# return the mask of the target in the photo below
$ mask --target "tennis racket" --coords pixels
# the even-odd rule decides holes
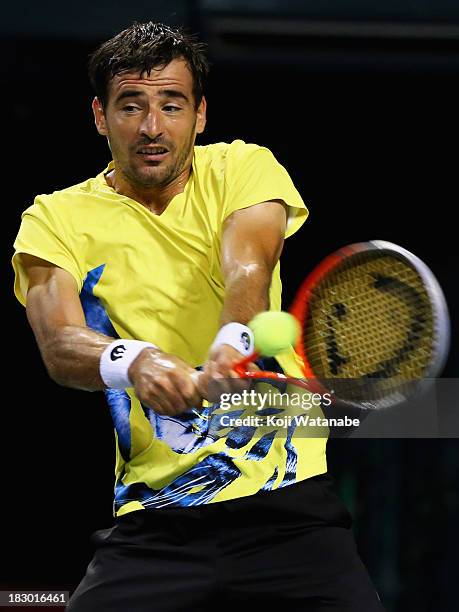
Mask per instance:
[[[241,378],[279,380],[297,385],[314,392],[329,393],[335,402],[366,409],[380,409],[401,403],[420,393],[442,371],[449,349],[450,325],[446,302],[439,284],[430,269],[417,257],[405,249],[389,242],[376,240],[347,246],[328,256],[309,275],[298,290],[290,311],[300,323],[301,333],[295,349],[302,359],[304,379],[294,379],[275,372],[259,371],[247,371],[247,365],[260,356],[255,352],[234,367]]]

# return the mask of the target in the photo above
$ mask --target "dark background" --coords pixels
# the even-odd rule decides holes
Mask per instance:
[[[2,445],[2,542],[4,565],[0,588],[75,589],[91,557],[89,534],[110,524],[114,479],[114,436],[103,396],[60,388],[48,379],[22,308],[12,295],[13,277],[9,261],[22,210],[32,203],[34,195],[63,188],[97,174],[110,159],[106,142],[95,133],[90,105],[92,93],[86,77],[87,56],[96,45],[136,19],[166,20],[170,25],[187,25],[207,41],[213,66],[207,93],[209,126],[197,144],[240,139],[269,147],[288,170],[310,209],[310,219],[299,233],[287,241],[283,258],[284,302],[287,306],[303,276],[330,251],[352,242],[378,238],[395,242],[416,253],[430,266],[444,288],[453,323],[453,345],[444,376],[459,376],[457,267],[459,263],[456,233],[459,45],[459,7],[451,2],[356,2],[328,2],[325,10],[312,2],[258,2],[246,11],[247,2],[207,2],[139,3],[135,6],[82,2],[64,9],[51,0],[37,7],[21,3],[10,6],[0,27],[3,93],[3,215],[7,236],[2,254],[6,279],[4,347],[8,366],[4,386]],[[455,598],[459,533],[459,447],[457,439],[385,440],[329,440],[329,468],[351,512],[359,549],[388,611],[449,612],[458,608]]]

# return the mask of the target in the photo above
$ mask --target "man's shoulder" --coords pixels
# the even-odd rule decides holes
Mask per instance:
[[[228,161],[241,161],[260,151],[269,151],[266,147],[253,143],[247,143],[239,138],[230,142],[221,142],[205,145],[195,145],[195,155],[198,161],[205,163],[224,163]]]
[[[103,190],[103,186],[101,182],[103,179],[103,172],[98,175],[87,179],[83,181],[49,193],[38,194],[34,201],[34,205],[47,208],[64,208],[68,205],[89,202],[92,198],[101,194]]]
[[[51,194],[47,194],[51,197],[59,199],[64,199],[68,197],[77,196],[91,195],[100,193],[103,188],[103,175],[107,168],[104,171],[95,176],[78,183],[71,185],[60,190],[56,190]]]

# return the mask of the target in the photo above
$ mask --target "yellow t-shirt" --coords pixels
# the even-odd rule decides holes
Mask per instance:
[[[194,367],[204,364],[210,346],[218,330],[224,292],[220,253],[223,222],[232,212],[267,200],[282,199],[290,207],[286,236],[293,234],[306,219],[308,212],[288,174],[268,149],[236,140],[230,144],[224,143],[195,147],[191,174],[184,191],[174,197],[161,215],[154,215],[138,202],[114,191],[106,182],[104,175],[113,167],[113,162],[95,178],[49,195],[40,195],[23,214],[20,230],[14,245],[15,295],[25,306],[28,282],[18,254],[29,253],[67,270],[76,280],[88,327],[111,336],[149,341],[180,357]],[[208,406],[202,412],[190,411],[179,417],[164,417],[141,405],[132,389],[105,391],[114,422],[117,445],[116,476],[114,512],[118,515],[137,509],[201,504],[240,497],[283,486],[326,471],[325,436],[295,438],[294,433],[271,434],[263,444],[255,430],[241,434],[220,425],[221,411],[217,406]],[[274,270],[270,293],[271,310],[279,310],[281,306],[281,282],[278,264]],[[284,370],[294,376],[302,376],[294,351],[277,357]]]

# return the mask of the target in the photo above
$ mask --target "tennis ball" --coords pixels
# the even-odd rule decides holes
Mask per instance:
[[[300,332],[300,326],[298,322],[292,315],[287,312],[281,311],[265,311],[257,314],[247,325],[254,333],[255,348],[260,354],[267,357],[272,356],[287,350],[290,346],[295,345]]]

